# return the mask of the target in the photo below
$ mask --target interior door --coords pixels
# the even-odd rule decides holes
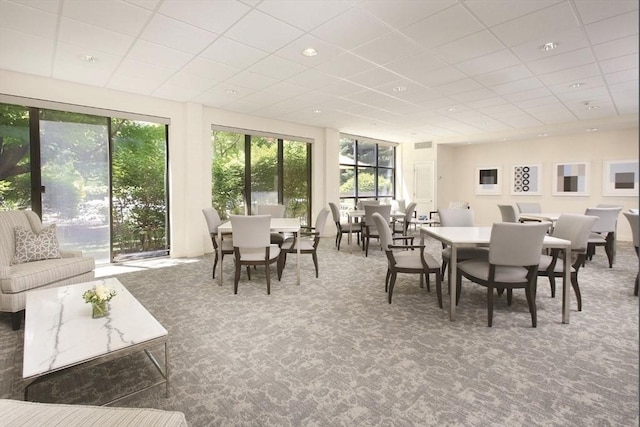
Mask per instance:
[[[436,210],[435,203],[435,165],[434,161],[427,161],[425,162],[414,163],[414,200],[417,205],[416,210],[419,216],[422,215],[428,215],[430,211]]]

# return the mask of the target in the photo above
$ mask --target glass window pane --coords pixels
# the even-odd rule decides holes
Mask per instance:
[[[251,212],[255,212],[257,204],[278,204],[278,174],[277,139],[265,137],[251,136]]]
[[[113,249],[114,262],[142,256],[166,255],[168,251],[168,222],[166,176],[166,146],[166,126],[163,124],[113,118],[112,123],[113,153],[112,165]]]
[[[359,167],[358,172],[357,184],[358,198],[363,198],[370,197],[374,198],[376,196],[375,185],[375,168]]]
[[[61,248],[69,250],[82,250],[84,255],[94,257],[97,263],[110,262],[109,166],[108,145],[108,118],[53,110],[40,110],[40,143],[41,183],[45,190],[42,196],[42,220],[44,224],[56,224],[58,237]]]
[[[232,214],[245,214],[245,209],[244,187],[245,175],[245,134],[219,131],[212,131],[212,206],[216,208],[221,218],[225,220]]]
[[[285,217],[300,218],[303,225],[311,225],[307,223],[308,213],[308,199],[309,193],[307,177],[307,172],[308,158],[307,160],[308,147],[306,143],[285,140],[283,143],[283,170],[284,203],[286,207]]]
[[[393,196],[393,169],[378,169],[378,196]]]
[[[355,140],[348,138],[340,138],[340,156],[339,163],[344,164],[355,165]]]
[[[29,112],[28,107],[4,104],[0,104],[0,210],[31,209],[31,182]]]
[[[355,190],[355,167],[344,166],[340,165],[340,197],[354,197],[356,193]]]
[[[357,143],[357,153],[358,165],[365,165],[376,166],[376,144],[370,143]]]
[[[388,146],[378,145],[378,167],[394,167],[394,157],[393,155],[394,151],[394,147]]]

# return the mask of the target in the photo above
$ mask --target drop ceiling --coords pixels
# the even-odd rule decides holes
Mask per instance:
[[[638,0],[179,0],[0,0],[0,68],[8,70],[182,102],[193,102],[225,110],[273,119],[336,129],[342,132],[396,142],[436,141],[444,144],[505,140],[638,126]],[[305,57],[301,52],[313,47],[318,55]],[[554,49],[542,49],[548,43],[556,44]]]

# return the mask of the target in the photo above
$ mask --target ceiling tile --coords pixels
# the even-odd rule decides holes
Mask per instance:
[[[119,74],[116,73],[111,79],[108,84],[107,87],[111,89],[144,95],[151,95],[161,84],[158,80],[148,79],[144,77]]]
[[[102,52],[96,52],[99,57],[98,62],[90,63],[82,59],[85,49],[75,45],[64,43],[58,43],[56,47],[55,59],[53,68],[52,77],[64,80],[76,81],[86,84],[98,86],[105,86],[116,69],[122,60],[122,57]]]
[[[590,64],[574,67],[559,71],[545,74],[537,75],[538,79],[546,85],[553,85],[559,83],[577,83],[583,79],[598,76],[600,71],[596,63],[590,63]]]
[[[607,84],[611,85],[622,82],[633,81],[637,81],[639,78],[639,72],[638,67],[634,69],[627,70],[611,73],[605,75],[605,79]]]
[[[479,89],[472,90],[466,89],[462,91],[455,93],[450,94],[451,98],[461,103],[468,103],[486,99],[495,99],[495,93],[488,89],[484,88],[477,88]],[[440,93],[439,88],[435,88],[436,91]]]
[[[62,16],[74,19],[113,31],[118,32],[132,36],[138,36],[152,15],[152,12],[131,4],[120,1],[110,0],[94,0],[90,1],[82,0],[65,0],[63,4]]]
[[[245,4],[234,0],[190,0],[186,5],[184,0],[164,0],[159,10],[161,14],[180,21],[214,33],[221,34],[227,30],[249,12],[251,8]],[[215,16],[215,20],[211,18]]]
[[[585,27],[588,35],[592,43],[597,44],[633,35],[638,34],[639,16],[638,18],[637,2],[636,5],[636,10],[623,15],[614,17],[601,21],[590,24]]]
[[[52,13],[57,14],[59,8],[60,0],[12,0],[13,3],[17,3],[26,6],[48,12]],[[0,11],[3,11],[2,6],[0,6]]]
[[[205,78],[213,79],[219,81],[224,81],[231,77],[240,71],[239,69],[217,62],[197,57],[187,64],[182,71],[191,74]]]
[[[481,89],[483,87],[478,82],[470,78],[464,78],[462,79],[453,81],[453,82],[431,87],[434,93],[438,94],[442,96],[450,96],[455,99],[452,95],[456,94],[460,94],[465,92],[474,91]]]
[[[524,65],[516,65],[495,71],[475,76],[474,79],[485,86],[492,86],[497,84],[520,80],[534,76]]]
[[[368,13],[357,8],[353,8],[318,27],[311,31],[311,34],[325,41],[345,49],[349,50],[381,36],[391,31],[389,27],[385,25]]]
[[[60,19],[60,26],[58,40],[64,42],[80,46],[85,47],[86,54],[97,56],[96,51],[101,51],[116,55],[124,56],[131,47],[135,40],[135,38],[121,33],[117,33],[103,28],[66,18]]]
[[[604,20],[608,18],[623,14],[631,11],[638,10],[638,0],[620,0],[612,1],[590,0],[581,0],[581,1],[574,2],[583,23],[588,24]]]
[[[531,13],[549,7],[563,0],[538,0],[534,1],[526,0],[484,0],[482,1],[466,1],[465,6],[471,10],[486,26],[493,26]]]
[[[286,81],[289,83],[301,86],[310,89],[317,89],[321,87],[329,86],[341,80],[339,78],[333,77],[314,69],[309,69],[291,77]]]
[[[166,46],[174,49],[195,54],[200,52],[217,38],[217,34],[212,33],[167,17],[160,15],[155,15],[140,37],[141,39]]]
[[[588,78],[580,79],[580,81],[571,82],[569,83],[565,82],[553,85],[547,85],[551,92],[557,95],[569,93],[576,93],[592,89],[598,87],[604,87],[605,85],[604,79],[600,76],[596,76]],[[579,84],[581,87],[571,87],[575,84]]]
[[[432,0],[426,1],[404,0],[396,0],[392,2],[387,2],[375,0],[364,0],[359,5],[359,7],[368,11],[374,15],[379,19],[394,28],[400,29],[434,14],[455,4],[457,0]]]
[[[459,63],[455,67],[469,76],[477,76],[495,71],[510,68],[520,63],[515,56],[507,49],[504,49],[499,51],[484,55],[480,57]]]
[[[259,90],[265,87],[271,86],[277,82],[277,80],[263,75],[248,71],[241,71],[224,81],[230,84],[237,85],[256,90]]]
[[[492,27],[492,32],[504,43],[508,46],[516,46],[531,41],[553,36],[557,33],[564,32],[578,27],[578,23],[569,3],[565,1],[551,6]],[[520,0],[514,4],[524,3]],[[538,2],[526,2],[530,3],[539,3]]]
[[[544,74],[573,68],[577,66],[589,64],[595,62],[591,49],[586,48],[568,52],[560,55],[556,55],[546,58],[529,62],[525,65],[535,74]]]
[[[202,57],[209,59],[235,67],[239,69],[243,69],[253,64],[266,57],[268,53],[235,41],[225,37],[219,37],[208,47],[201,53]]]
[[[147,78],[151,84],[155,84],[156,88],[159,86],[175,73],[175,70],[168,68],[143,62],[127,58],[125,58],[117,69],[116,74],[121,76]]]
[[[318,70],[324,73],[338,77],[345,78],[370,70],[376,67],[376,65],[357,56],[350,53],[345,53],[335,57],[331,62],[326,62],[315,67]]]
[[[54,47],[53,41],[46,39],[6,29],[0,29],[0,68],[36,75],[50,77],[52,68],[51,63],[51,58],[53,57]]]
[[[417,44],[400,33],[396,32],[391,32],[360,46],[353,50],[353,53],[377,64],[383,65],[409,56],[420,52],[422,48]]]
[[[356,0],[307,0],[303,1],[295,0],[272,0],[260,3],[256,8],[280,20],[296,27],[306,32],[311,30],[340,14],[357,4]]]
[[[364,90],[363,87],[348,80],[336,79],[332,84],[325,86],[320,87],[316,89],[321,92],[328,93],[339,96],[344,96]]]
[[[518,58],[523,62],[528,62],[540,59],[548,58],[555,55],[559,55],[589,46],[589,41],[584,31],[580,28],[575,28],[568,31],[561,32],[553,36],[553,42],[557,43],[557,47],[554,50],[548,51],[541,49],[542,46],[550,41],[549,36],[545,36],[513,47],[511,49]]]
[[[532,77],[520,80],[494,85],[490,87],[491,90],[500,95],[504,95],[542,87],[540,83],[537,79]]]
[[[279,82],[265,89],[264,88],[264,92],[278,94],[282,96],[282,99],[290,98],[296,96],[308,93],[310,91],[306,88],[305,88],[285,82]]]
[[[639,61],[638,53],[615,58],[599,62],[603,73],[609,73],[626,70],[633,69],[638,67],[638,59]]]
[[[593,47],[597,60],[603,60],[631,54],[638,52],[638,47],[639,43],[638,34],[635,35],[595,45]]]
[[[250,45],[267,52],[274,52],[302,35],[302,31],[290,25],[280,21],[262,12],[253,10],[225,33],[225,36],[234,40]]]
[[[414,80],[423,75],[423,73],[445,67],[448,64],[438,58],[434,54],[424,52],[425,53],[414,55],[386,65],[384,66],[398,74]]]
[[[302,65],[274,55],[270,55],[250,67],[247,68],[247,70],[277,79],[277,80],[284,79],[304,71],[309,68]]]
[[[348,80],[362,86],[370,87],[376,87],[390,82],[394,82],[400,79],[398,75],[382,67],[376,67],[361,73],[356,74],[349,77]]]
[[[194,97],[198,96],[202,91],[198,89],[194,88],[185,88],[179,85],[175,85],[169,81],[152,92],[153,96],[165,99],[172,100],[180,100],[180,102],[187,102],[191,101]]]
[[[177,70],[181,68],[191,60],[193,59],[193,55],[143,40],[138,40],[131,49],[127,57],[136,60]]]
[[[414,40],[419,44],[428,49],[442,45],[476,32],[482,30],[483,26],[461,5],[455,5],[402,29],[403,33]]]
[[[50,13],[37,9],[10,2],[0,2],[0,28],[9,29],[36,36],[47,38],[53,38],[56,32],[57,20],[56,14]]]
[[[450,64],[454,64],[489,54],[503,49],[504,45],[493,36],[490,32],[486,31],[480,31],[452,42],[447,43],[437,48],[432,51],[436,56]]]
[[[306,34],[296,39],[289,44],[275,52],[276,55],[305,66],[306,67],[313,67],[332,60],[336,57],[345,52],[344,50],[331,44],[325,42],[310,34]],[[315,56],[306,56],[301,53],[308,48],[313,48],[319,53]]]
[[[165,83],[159,88],[162,89],[163,87],[170,88],[168,87],[174,88],[175,87],[184,89],[188,91],[197,92],[192,97],[205,91],[206,91],[220,83],[220,81],[210,78],[202,77],[191,73],[183,72],[175,74],[165,81]]]

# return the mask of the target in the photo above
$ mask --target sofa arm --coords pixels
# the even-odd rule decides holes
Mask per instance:
[[[11,267],[9,266],[0,266],[0,278],[5,278],[10,276]]]
[[[69,258],[82,257],[82,251],[77,251],[61,250],[60,253],[61,257],[64,258]]]

